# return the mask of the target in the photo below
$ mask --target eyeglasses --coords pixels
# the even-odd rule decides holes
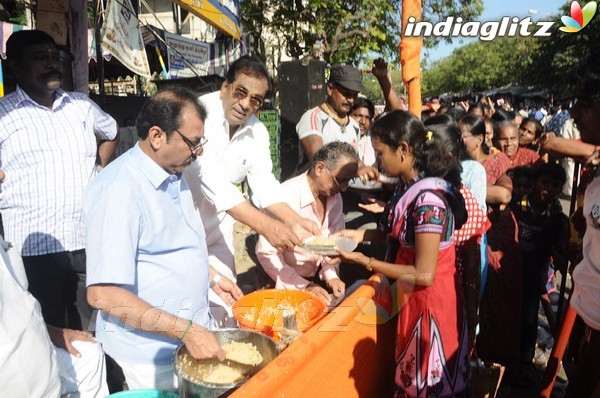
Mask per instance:
[[[355,180],[355,178],[353,178],[346,180],[340,182],[333,174],[330,169],[326,166],[326,169],[332,178],[336,186],[339,190],[342,190],[348,187],[351,182]]]
[[[240,101],[246,99],[249,95],[248,91],[242,87],[238,87],[233,90],[233,97],[238,101]],[[254,109],[258,109],[259,108],[263,105],[264,99],[264,98],[257,96],[250,96],[249,102],[251,107]]]
[[[202,152],[204,146],[208,140],[207,138],[203,136],[199,139],[197,143],[195,143],[188,138],[182,133],[177,129],[173,130],[178,133],[184,141],[189,147],[192,153],[192,156],[196,157],[198,152]]]

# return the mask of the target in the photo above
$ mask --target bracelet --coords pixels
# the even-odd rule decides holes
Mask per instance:
[[[222,275],[221,273],[217,273],[211,281],[209,285],[209,286],[211,289],[218,284],[222,277]]]
[[[183,334],[179,339],[181,342],[190,330],[193,323],[192,320],[188,320],[187,326],[186,329]]]
[[[368,271],[373,271],[372,266],[374,259],[374,257],[370,257],[369,261],[366,267]]]

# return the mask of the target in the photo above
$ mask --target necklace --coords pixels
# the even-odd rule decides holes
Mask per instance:
[[[341,118],[330,108],[326,102],[324,102],[321,106],[322,108],[331,118],[335,120],[338,125],[340,126],[340,130],[343,135],[346,131],[346,128],[349,123],[349,116],[347,115],[343,118]]]

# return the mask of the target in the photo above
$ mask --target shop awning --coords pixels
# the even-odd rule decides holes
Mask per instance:
[[[213,26],[220,31],[238,40],[240,39],[239,14],[239,0],[172,0],[172,1]]]

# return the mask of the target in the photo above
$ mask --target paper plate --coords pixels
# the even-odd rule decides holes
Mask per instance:
[[[383,187],[382,186],[381,182],[377,181],[376,182],[372,181],[368,181],[364,184],[359,178],[355,178],[349,182],[348,186],[353,189],[362,190],[366,190],[370,191],[375,190],[379,190]]]
[[[358,245],[358,243],[351,239],[346,237],[340,236],[330,238],[335,242],[335,246],[329,245],[311,245],[311,243],[318,237],[314,236],[303,241],[303,249],[311,253],[316,254],[331,256],[338,255],[338,252],[333,248],[336,246],[340,249],[344,251],[349,252],[353,251]]]

